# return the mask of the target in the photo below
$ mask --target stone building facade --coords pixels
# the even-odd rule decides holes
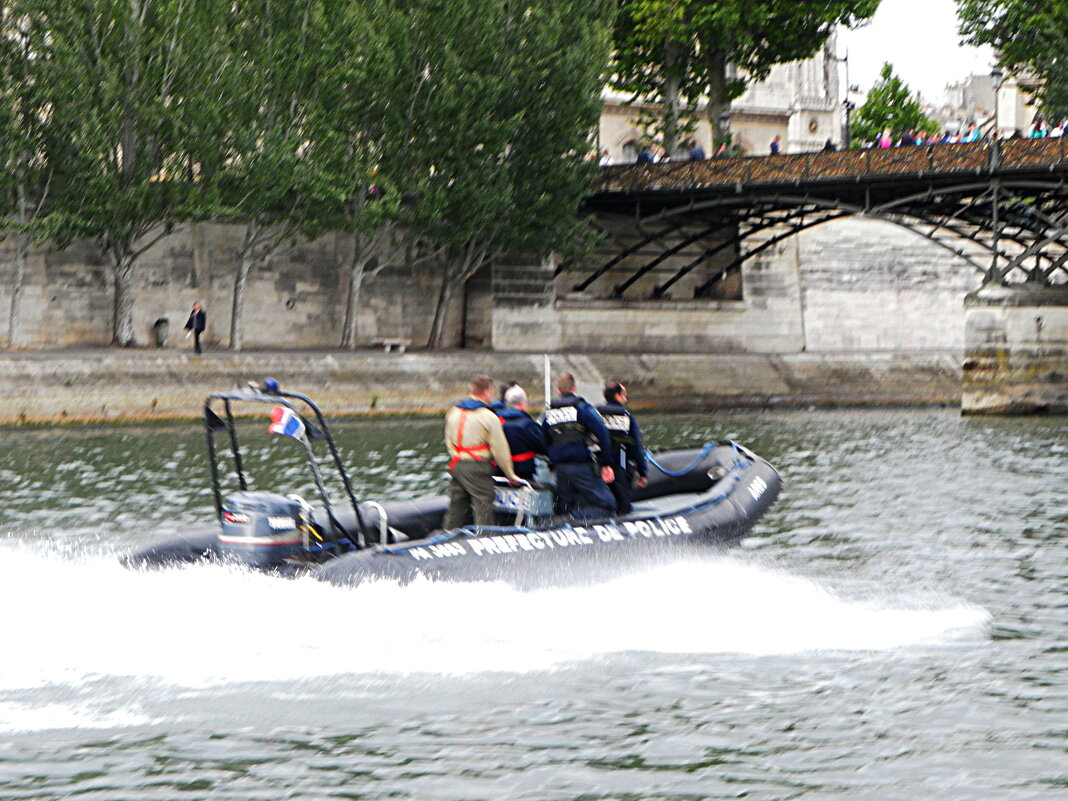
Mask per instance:
[[[829,138],[838,147],[844,142],[844,115],[838,75],[840,63],[835,55],[836,37],[832,35],[815,57],[806,60],[776,65],[764,81],[751,84],[743,95],[731,103],[729,124],[734,143],[743,154],[756,155],[767,153],[772,139],[777,135],[781,137],[783,154],[820,150]],[[634,162],[642,139],[647,134],[639,122],[646,104],[626,102],[629,97],[607,89],[602,97],[603,105],[598,134],[599,151],[607,150],[613,164]],[[699,121],[693,137],[710,156],[713,152],[711,130],[702,104],[698,111]]]

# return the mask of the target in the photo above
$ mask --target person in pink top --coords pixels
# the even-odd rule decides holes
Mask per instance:
[[[879,148],[889,148],[893,146],[893,139],[889,129],[884,129],[877,142]]]

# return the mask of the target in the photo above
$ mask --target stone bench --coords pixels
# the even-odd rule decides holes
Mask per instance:
[[[391,352],[395,349],[402,355],[411,341],[409,339],[395,338],[380,338],[372,341],[372,345],[376,347],[382,347],[385,352]]]

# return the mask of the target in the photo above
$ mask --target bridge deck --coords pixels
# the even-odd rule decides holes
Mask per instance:
[[[732,249],[738,253],[692,290],[700,297],[721,277],[738,269],[742,262],[784,238],[841,216],[860,214],[902,225],[967,259],[992,282],[1048,285],[1068,282],[1068,137],[827,152],[603,167],[585,204],[587,212],[602,216],[602,231],[612,229],[611,220],[623,220],[640,235],[636,242],[620,241],[618,251],[573,285],[576,292],[604,284],[611,273],[629,269],[630,277],[612,285],[616,298],[664,267],[665,260],[697,247],[693,257],[651,290],[655,298],[699,268],[705,269]],[[990,253],[986,265],[961,251],[960,242],[970,242]],[[662,251],[637,259],[638,255],[657,247]],[[715,241],[699,241],[707,234]]]
[[[994,150],[988,142],[935,145],[767,156],[741,157],[644,165],[621,165],[602,168],[587,203],[590,208],[617,212],[640,201],[645,214],[658,207],[755,191],[768,192],[800,193],[858,203],[866,196],[877,202],[888,197],[960,183],[969,175],[985,181],[994,176],[1068,177],[1068,138],[1003,140]]]

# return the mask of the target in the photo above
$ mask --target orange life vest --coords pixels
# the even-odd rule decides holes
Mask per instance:
[[[490,445],[486,443],[470,446],[463,446],[463,432],[467,414],[475,410],[460,409],[461,417],[458,426],[456,440],[453,446],[456,453],[448,463],[448,470],[451,472],[464,455],[470,456],[474,461],[483,461],[484,457],[478,454],[484,453],[488,454],[490,450]]]

